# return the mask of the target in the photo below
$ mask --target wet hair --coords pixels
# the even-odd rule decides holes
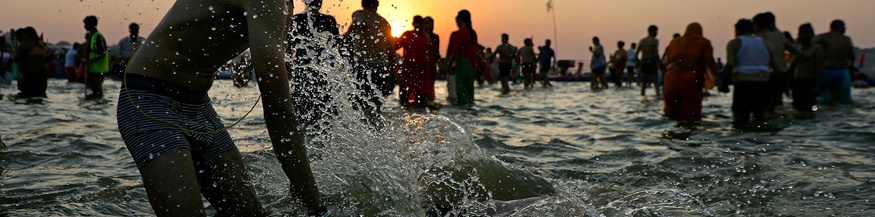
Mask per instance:
[[[673,36],[673,38],[676,38],[681,37],[681,34],[679,33],[674,33]]]
[[[95,26],[98,25],[98,18],[95,16],[91,15],[84,18],[83,22],[86,23],[94,24]]]
[[[746,19],[739,19],[735,25],[735,30],[740,34],[750,34],[754,32],[753,25],[753,24],[750,20]]]
[[[363,7],[375,7],[379,6],[379,0],[362,0],[361,5]]]
[[[546,39],[545,42],[546,43],[550,43],[553,42],[549,39]]]
[[[830,28],[833,29],[838,29],[845,28],[845,24],[843,20],[837,19],[835,20],[833,20],[830,24]]]
[[[138,28],[140,27],[140,25],[136,23],[132,23],[129,25],[129,29]]]
[[[459,21],[467,24],[472,36],[471,39],[473,42],[476,37],[477,39],[477,34],[473,27],[471,19],[471,13],[467,10],[460,10],[457,15],[456,17]]]
[[[635,43],[631,43],[630,47],[631,45],[631,47],[635,47],[638,45]]]
[[[776,19],[774,15],[770,12],[764,12],[766,13],[761,13],[754,16],[753,21],[754,25],[761,28],[768,29],[773,29],[775,26]]]
[[[432,22],[433,24],[434,20],[432,17],[428,16],[423,18],[423,23],[428,22]]]

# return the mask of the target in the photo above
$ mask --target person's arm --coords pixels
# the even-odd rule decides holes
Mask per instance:
[[[853,68],[853,66],[855,59],[855,54],[853,50],[853,44],[850,37],[845,36],[844,38],[846,41],[846,42],[850,49],[847,49],[847,52],[845,53],[848,63],[848,69]]]
[[[718,77],[719,78],[717,82],[719,91],[725,93],[730,91],[728,86],[731,80],[732,74],[734,70],[736,63],[736,54],[740,47],[739,41],[736,39],[732,39],[727,45],[726,52],[726,62],[723,68]]]
[[[283,170],[289,179],[293,195],[299,197],[307,209],[312,212],[319,209],[323,204],[309,162],[305,145],[305,135],[300,124],[300,119],[293,111],[289,93],[290,89],[289,82],[285,68],[281,67],[284,63],[284,48],[281,46],[286,35],[286,19],[284,4],[285,0],[265,0],[256,4],[249,1],[243,1],[248,14],[247,20],[250,48],[253,64],[258,77],[258,86],[263,102],[264,113],[267,130],[275,152]],[[263,5],[273,5],[273,7],[263,7]]]

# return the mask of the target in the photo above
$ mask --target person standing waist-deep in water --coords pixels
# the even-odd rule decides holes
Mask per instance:
[[[550,48],[551,44],[551,39],[546,39],[544,46],[539,47],[538,60],[539,58],[539,78],[543,87],[552,87],[552,85],[548,80],[547,76],[552,67],[555,62],[555,54],[554,49]]]
[[[536,62],[537,58],[534,50],[534,46],[533,42],[531,38],[525,38],[524,41],[524,46],[519,49],[517,53],[519,64],[521,67],[524,80],[524,89],[534,88],[534,76],[536,72]]]
[[[791,85],[793,102],[792,101],[793,108],[800,112],[807,113],[813,113],[816,102],[817,87],[821,86],[822,80],[822,65],[825,58],[823,49],[818,45],[813,43],[813,39],[815,35],[814,30],[811,24],[807,23],[800,26],[798,30],[797,44],[800,45],[801,54],[795,58],[793,64],[795,68],[792,75]]]
[[[607,66],[606,59],[604,53],[604,49],[600,43],[600,39],[597,37],[592,37],[593,46],[589,47],[589,50],[592,54],[590,67],[591,69],[591,87],[594,89],[599,89],[608,88],[608,83],[605,77],[605,73]]]
[[[713,72],[717,71],[716,63],[713,56],[713,48],[710,40],[703,37],[703,31],[701,25],[697,23],[690,23],[683,36],[673,39],[667,48],[665,64],[667,68],[664,81],[665,85],[663,92],[664,108],[664,113],[667,117],[675,119],[697,119],[701,117],[702,102],[704,94],[702,90],[704,86],[704,75],[709,69]]]
[[[109,57],[107,49],[105,37],[97,30],[98,18],[94,16],[88,16],[83,20],[84,28],[92,35],[88,42],[88,50],[86,60],[82,63],[86,65],[86,86],[90,87],[91,91],[91,94],[86,95],[85,99],[96,99],[103,98],[103,81],[104,83],[106,73],[110,71],[109,64]]]
[[[474,90],[475,70],[479,64],[477,52],[479,46],[476,31],[472,30],[471,15],[468,10],[460,10],[456,17],[456,23],[459,29],[451,34],[447,51],[447,56],[451,69],[451,73],[455,76],[457,93],[456,105],[474,105]]]
[[[428,73],[430,76],[430,80],[425,83],[427,91],[428,91],[429,103],[433,103],[436,97],[434,84],[437,79],[438,73],[438,69],[439,63],[441,59],[440,48],[440,40],[438,35],[434,33],[434,19],[429,16],[424,18],[422,27],[423,31],[427,32],[431,41],[430,46],[428,50],[429,60],[430,62],[427,67]]]
[[[284,67],[285,57],[283,44],[287,33],[289,2],[282,0],[267,0],[257,3],[246,0],[178,0],[148,37],[147,41],[130,62],[119,95],[117,116],[120,133],[143,178],[143,184],[152,207],[158,216],[206,216],[201,194],[215,207],[219,216],[267,216],[255,193],[241,155],[213,107],[208,92],[214,81],[217,69],[249,48],[251,53],[263,105],[264,119],[273,149],[282,168],[289,179],[292,196],[299,198],[310,214],[320,216],[327,212],[318,189],[308,160],[304,133],[291,102],[288,74]],[[214,40],[197,40],[211,36]]]
[[[845,23],[841,20],[833,20],[830,25],[830,31],[816,36],[813,43],[822,47],[825,54],[825,59],[823,63],[822,81],[823,87],[827,93],[824,102],[828,104],[834,104],[838,103],[845,104],[852,104],[853,102],[850,93],[850,69],[854,61],[855,57],[853,50],[853,44],[850,37],[845,35],[846,28]]]
[[[657,98],[661,97],[661,94],[658,82],[659,78],[659,70],[662,65],[661,57],[658,52],[659,50],[659,42],[656,37],[658,33],[658,27],[654,25],[648,26],[648,36],[640,40],[636,54],[640,54],[640,59],[638,63],[641,76],[639,78],[641,89],[640,95],[644,97],[648,85],[653,85]]]
[[[396,49],[403,48],[403,56],[399,78],[399,97],[401,104],[407,107],[424,107],[428,101],[429,93],[426,83],[431,79],[430,71],[426,68],[430,65],[434,66],[430,58],[429,52],[431,41],[429,33],[422,30],[422,25],[424,21],[423,17],[417,15],[413,19],[413,23],[414,29],[404,32],[396,41]]]
[[[40,41],[36,31],[33,27],[27,27],[16,31],[17,38],[20,43],[15,55],[14,60],[18,64],[20,72],[22,76],[22,80],[18,82],[20,93],[16,94],[14,98],[21,98],[46,97],[47,82],[50,70],[46,58],[46,45]]]
[[[610,61],[612,69],[611,71],[614,82],[616,87],[621,87],[623,83],[624,71],[626,67],[626,63],[629,58],[626,51],[624,49],[625,42],[621,41],[617,42],[618,49],[610,56],[611,60]]]
[[[509,43],[509,34],[501,34],[501,40],[502,44],[498,45],[495,51],[492,55],[497,55],[499,63],[499,78],[501,85],[501,93],[506,94],[510,92],[508,81],[511,72],[514,66],[514,64],[517,54],[517,48],[510,44]]]
[[[732,106],[732,112],[734,116],[734,125],[743,126],[750,122],[752,113],[754,122],[759,123],[765,121],[765,115],[772,97],[768,94],[770,90],[770,80],[772,71],[770,69],[770,54],[763,39],[753,35],[754,29],[752,22],[746,19],[741,19],[735,25],[736,38],[727,43],[727,62],[720,77],[719,92],[729,92],[728,86],[731,80],[734,86]]]
[[[392,71],[394,70],[393,62],[395,57],[394,40],[391,34],[392,30],[387,20],[377,13],[379,5],[379,0],[361,0],[362,9],[353,13],[352,22],[344,37],[352,55],[353,71],[357,79],[358,92],[353,98],[357,101],[357,105],[369,116],[373,116],[379,113],[384,103],[379,96],[388,97],[393,91],[395,83]]]
[[[335,17],[321,13],[322,0],[311,0],[302,13],[295,14],[290,25],[291,33],[287,35],[287,45],[286,52],[292,56],[292,62],[288,64],[289,77],[292,87],[291,94],[294,107],[303,124],[307,127],[319,130],[327,130],[320,122],[326,118],[332,117],[338,108],[329,105],[332,99],[326,72],[319,70],[324,59],[334,57],[323,57],[323,51],[327,45],[320,43],[329,43],[339,38],[339,32]],[[327,39],[322,42],[318,39]]]

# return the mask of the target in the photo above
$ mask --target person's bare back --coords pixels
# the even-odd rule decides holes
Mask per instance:
[[[639,41],[639,52],[641,56],[641,59],[646,60],[659,60],[660,58],[658,51],[659,51],[658,44],[658,40],[654,37],[649,36]]]
[[[178,0],[154,30],[148,37],[146,42],[133,59],[127,70],[128,74],[140,74],[196,90],[208,90],[213,82],[216,69],[248,48],[253,47],[253,58],[257,46],[271,46],[268,44],[282,44],[282,37],[266,39],[268,35],[282,34],[286,16],[284,0],[274,0],[264,1],[259,5],[240,0],[216,0],[210,1]],[[282,47],[266,49],[270,56],[275,64],[282,65]],[[249,38],[252,33],[259,34],[259,37]],[[250,22],[259,26],[249,26]],[[254,41],[261,45],[250,44]]]

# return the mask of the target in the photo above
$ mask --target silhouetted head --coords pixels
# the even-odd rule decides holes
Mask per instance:
[[[806,23],[799,26],[797,39],[799,43],[803,44],[804,45],[809,45],[812,43],[812,39],[815,37],[815,33],[813,27],[810,23]]]
[[[550,39],[546,39],[548,40],[545,40],[545,45],[543,46],[547,47],[550,47],[552,42]]]
[[[524,44],[527,46],[533,46],[533,40],[531,38],[527,38],[525,39],[524,40]]]
[[[130,35],[134,36],[138,36],[139,35],[140,25],[136,23],[131,23],[129,26],[129,31]]]
[[[625,42],[623,41],[619,41],[618,40],[617,45],[621,50],[625,45]]]
[[[754,32],[757,33],[764,31],[770,30],[774,30],[775,28],[776,17],[770,12],[764,12],[766,13],[761,13],[754,16],[753,21],[752,21],[754,25]]]
[[[846,28],[845,24],[843,20],[835,19],[837,20],[833,20],[830,25],[830,29],[831,31],[843,34],[846,32]]]
[[[312,12],[317,12],[321,9],[322,5],[322,0],[303,0],[307,5],[307,9],[311,11]],[[309,3],[306,2],[310,1],[309,2]]]
[[[509,35],[505,33],[506,34],[502,34],[501,37],[502,44],[503,43],[508,43],[509,41]]]
[[[429,16],[424,18],[423,19],[422,29],[427,32],[433,32],[434,28],[434,19]]]
[[[637,45],[636,43],[631,43],[631,45],[630,45],[632,49],[634,49],[638,46]]]
[[[424,19],[423,17],[419,15],[416,15],[413,17],[412,24],[415,28],[421,28],[423,23]]]
[[[754,33],[754,26],[752,22],[750,20],[746,19],[739,19],[735,25],[735,30],[736,36],[745,35],[749,35]]]
[[[600,43],[600,39],[596,36],[592,38],[592,42],[596,45],[599,45]]]
[[[473,29],[471,21],[471,13],[467,10],[463,10],[459,11],[456,17],[457,25],[459,25],[461,27],[463,24],[470,29]]]
[[[657,35],[658,31],[658,27],[654,25],[650,25],[648,28],[648,34],[649,36],[653,36],[655,37]]]
[[[363,8],[368,9],[372,9],[374,10],[378,8],[379,4],[379,0],[362,0],[361,4]]]
[[[77,42],[73,44],[71,49],[74,50],[78,50],[78,48],[80,45],[81,44]]]
[[[98,19],[97,17],[92,15],[93,16],[88,16],[84,18],[83,22],[84,24],[84,28],[89,31],[90,31],[96,30],[96,28],[98,24]]]

